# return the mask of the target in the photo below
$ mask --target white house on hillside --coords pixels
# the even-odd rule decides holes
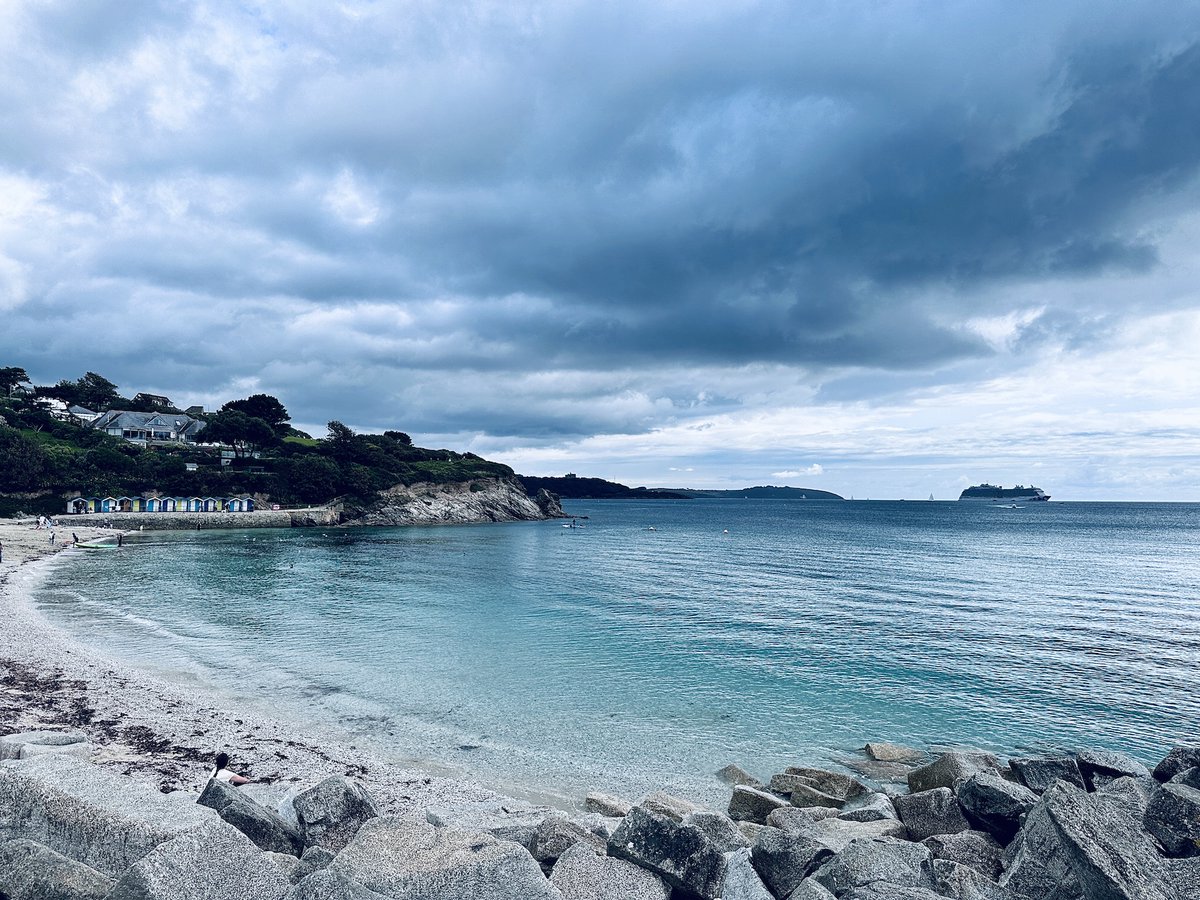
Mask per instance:
[[[90,426],[114,436],[137,443],[166,442],[189,444],[196,443],[198,433],[203,430],[207,423],[184,414],[174,413],[150,413],[130,411],[110,410],[97,418]]]

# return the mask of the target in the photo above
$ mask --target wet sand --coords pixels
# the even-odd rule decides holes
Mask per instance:
[[[0,520],[0,706],[0,734],[44,728],[82,730],[96,748],[91,761],[164,790],[201,791],[218,749],[230,753],[234,768],[253,779],[281,786],[309,786],[330,775],[349,775],[362,781],[386,811],[423,821],[428,806],[462,809],[528,808],[523,801],[513,801],[467,778],[440,775],[433,764],[400,764],[329,732],[221,707],[219,696],[204,689],[165,681],[112,660],[53,626],[37,609],[30,596],[44,566],[70,563],[70,555],[93,552],[71,546],[71,527],[57,529],[53,546],[46,530],[33,530],[34,520]],[[118,532],[109,529],[74,527],[80,541],[117,537]]]

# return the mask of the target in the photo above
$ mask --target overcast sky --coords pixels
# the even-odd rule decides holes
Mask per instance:
[[[905,2],[898,0],[431,2],[120,3],[0,0],[0,365],[23,365],[39,383],[99,371],[122,386],[210,406],[260,390],[280,397],[298,424],[319,434],[333,417],[362,430],[405,429],[421,444],[473,450],[529,474],[578,473],[649,485],[795,484],[864,497],[954,497],[967,483],[1032,481],[1060,499],[1200,499],[1200,16],[1189,2]]]

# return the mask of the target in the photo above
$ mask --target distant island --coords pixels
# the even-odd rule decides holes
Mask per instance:
[[[831,492],[813,489],[781,486],[759,486],[728,490],[691,489],[687,488],[655,489],[643,487],[632,487],[598,478],[582,477],[571,473],[557,477],[517,476],[531,495],[544,488],[564,499],[696,499],[700,498],[723,499],[755,498],[762,499],[821,500],[845,500],[841,496]]]
[[[784,486],[756,486],[747,488],[728,490],[709,490],[671,489],[675,492],[690,498],[740,499],[744,498],[806,500],[825,500],[844,501],[845,498],[835,493],[811,488],[800,488]]]

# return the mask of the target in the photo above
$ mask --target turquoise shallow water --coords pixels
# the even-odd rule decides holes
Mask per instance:
[[[1200,737],[1200,506],[1176,504],[1040,504],[1013,511],[966,503],[812,503],[772,500],[567,502],[568,511],[589,518],[576,530],[557,522],[434,528],[145,533],[116,553],[79,553],[49,574],[37,597],[48,616],[118,658],[319,724],[348,728],[398,754],[456,764],[491,781],[545,787],[571,795],[595,788],[630,794],[661,786],[700,797],[713,797],[712,771],[733,760],[767,775],[785,764],[833,762],[870,739],[922,745],[962,744],[1009,752],[1033,748],[1097,746],[1155,760],[1174,742]]]

